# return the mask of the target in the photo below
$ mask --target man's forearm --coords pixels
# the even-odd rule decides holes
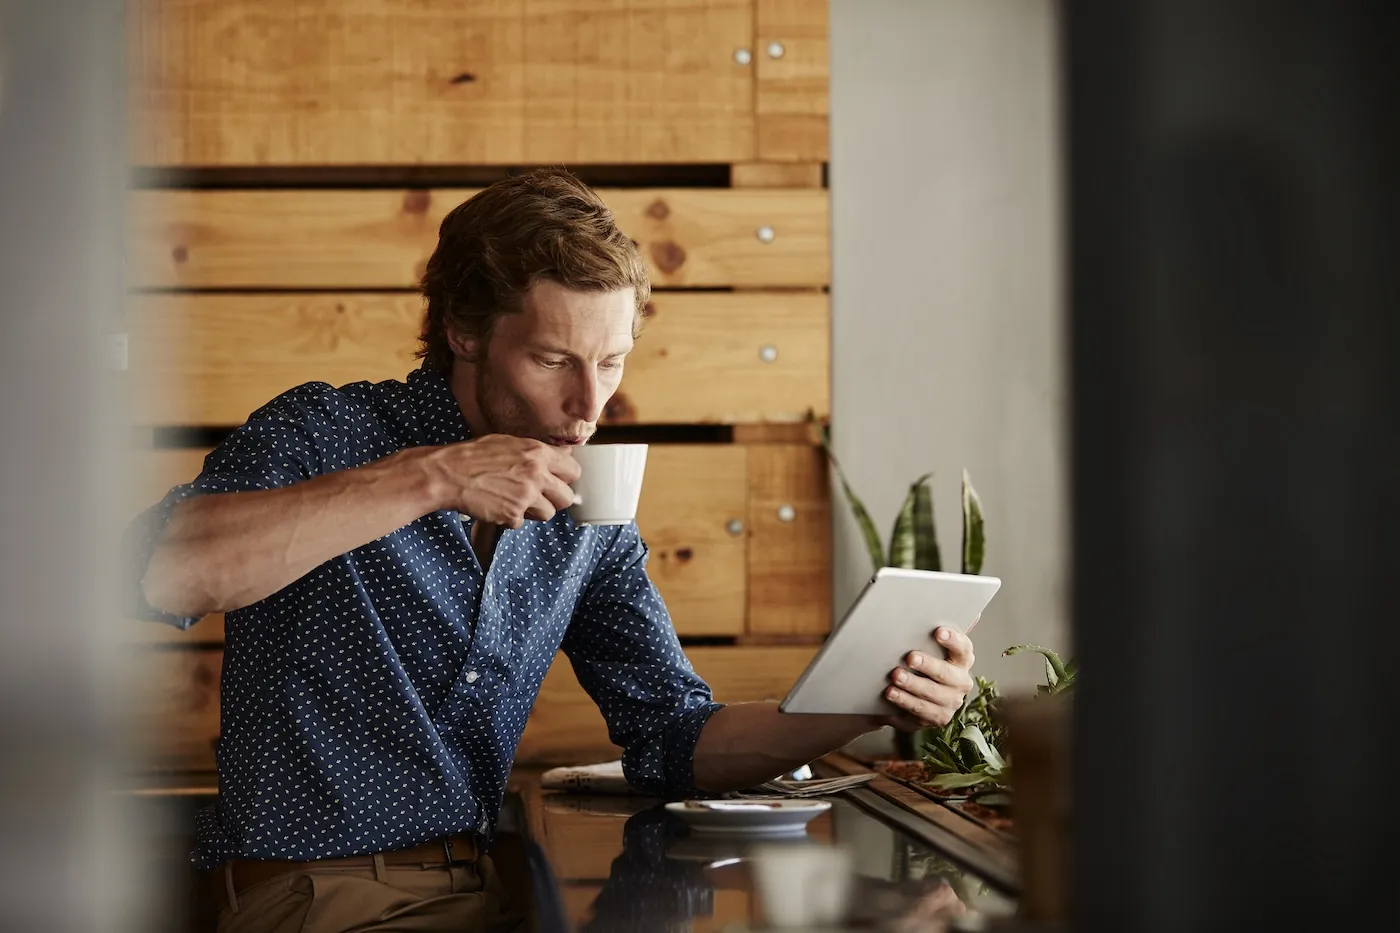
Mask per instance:
[[[388,534],[432,510],[431,490],[419,472],[406,467],[403,457],[415,455],[411,450],[359,468],[337,472],[275,490],[214,494],[189,499],[177,506],[149,564],[143,583],[146,600],[154,607],[179,616],[196,616],[241,608],[277,592],[327,560]]]
[[[785,714],[779,712],[777,702],[730,704],[714,713],[701,731],[694,753],[693,778],[698,789],[708,792],[724,792],[751,787],[795,769],[883,725],[876,716]]]

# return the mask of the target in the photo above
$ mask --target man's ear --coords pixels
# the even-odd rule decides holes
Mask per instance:
[[[475,362],[478,357],[480,342],[477,338],[464,335],[449,327],[446,332],[447,341],[455,357],[470,362]]]

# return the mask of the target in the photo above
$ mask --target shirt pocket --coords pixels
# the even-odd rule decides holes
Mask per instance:
[[[519,679],[526,685],[540,681],[552,662],[581,598],[588,575],[581,571],[556,574],[534,574],[510,579],[505,585],[509,609],[510,657]]]

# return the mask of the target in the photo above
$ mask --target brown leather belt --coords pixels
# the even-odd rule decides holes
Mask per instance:
[[[362,855],[301,861],[261,860],[233,860],[208,873],[208,879],[216,904],[221,907],[229,903],[230,885],[235,896],[252,886],[279,876],[306,871],[321,870],[335,871],[361,869],[374,870],[376,857],[381,858],[384,867],[409,866],[416,868],[443,868],[449,865],[475,862],[479,855],[477,838],[468,834],[455,834],[402,850],[388,851],[374,855]]]

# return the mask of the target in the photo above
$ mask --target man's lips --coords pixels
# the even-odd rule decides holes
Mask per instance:
[[[588,438],[580,436],[550,436],[551,443],[558,446],[576,446],[584,444]]]

